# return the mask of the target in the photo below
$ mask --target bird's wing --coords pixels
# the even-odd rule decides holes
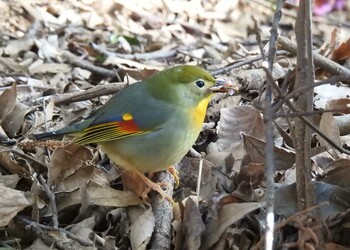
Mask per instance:
[[[132,136],[148,133],[149,131],[141,128],[137,123],[131,113],[125,113],[122,115],[115,115],[105,120],[100,120],[96,121],[83,130],[79,135],[75,143],[81,144],[98,143],[115,140],[127,137]]]
[[[106,103],[104,107],[96,112],[93,117],[92,121],[84,130],[80,132],[77,139],[77,143],[83,144],[98,143],[115,140],[127,137],[149,133],[156,130],[161,129],[163,125],[167,122],[174,111],[174,108],[167,104],[143,94],[146,93],[142,86],[137,86],[134,84],[124,91],[114,96]],[[132,91],[133,87],[137,87],[137,91]]]

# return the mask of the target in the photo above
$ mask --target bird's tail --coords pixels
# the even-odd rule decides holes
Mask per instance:
[[[60,130],[55,130],[57,131],[53,131],[44,133],[36,134],[32,134],[32,135],[35,140],[39,140],[50,139],[61,136],[61,135],[65,135],[67,133],[61,133]]]
[[[50,139],[68,134],[75,135],[77,135],[87,127],[89,127],[88,126],[90,122],[89,120],[85,120],[83,121],[78,123],[61,129],[49,132],[42,133],[38,134],[32,134],[32,137],[36,140],[41,140]]]

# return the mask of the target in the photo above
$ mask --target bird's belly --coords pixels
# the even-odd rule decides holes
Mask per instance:
[[[113,162],[128,170],[136,170],[143,173],[164,170],[170,166],[180,161],[189,150],[197,138],[200,131],[196,129],[173,129],[170,127],[162,129],[145,134],[129,137],[115,141],[105,142],[101,144],[102,149],[109,157]]]

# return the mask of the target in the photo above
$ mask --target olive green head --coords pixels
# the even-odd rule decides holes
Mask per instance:
[[[145,80],[143,84],[147,84],[147,89],[149,89],[151,95],[155,98],[178,105],[193,106],[197,106],[203,99],[207,99],[212,93],[211,89],[216,83],[216,79],[206,71],[196,66],[184,65],[176,66],[162,71]]]

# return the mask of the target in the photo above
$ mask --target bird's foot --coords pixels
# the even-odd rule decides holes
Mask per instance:
[[[154,184],[158,184],[160,187],[171,188],[172,186],[170,183],[166,182],[158,182]]]
[[[141,176],[140,174],[140,177],[144,182],[148,188],[143,192],[142,197],[147,195],[151,190],[153,190],[157,192],[161,195],[162,199],[162,200],[167,199],[170,203],[174,203],[174,201],[171,196],[168,195],[161,187],[161,186],[165,186],[170,187],[170,184],[166,182],[156,183],[147,178],[147,177],[143,175]]]
[[[174,166],[170,166],[167,170],[174,178],[175,182],[175,186],[176,188],[178,187],[180,182],[179,179],[178,172]]]

